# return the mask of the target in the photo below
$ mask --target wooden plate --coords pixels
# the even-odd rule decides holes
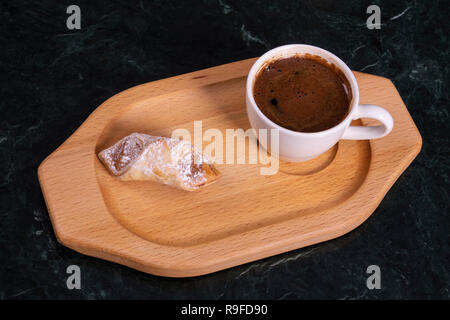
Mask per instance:
[[[38,171],[39,179],[57,239],[64,245],[82,253],[123,264],[148,273],[174,277],[201,275],[338,237],[354,229],[370,216],[399,175],[405,170],[421,149],[421,137],[402,100],[391,81],[385,78],[355,72],[360,89],[361,102],[381,105],[391,113],[395,122],[394,129],[387,137],[372,141],[341,141],[327,153],[309,162],[297,164],[281,162],[278,174],[269,176],[259,175],[260,165],[216,165],[224,175],[215,183],[195,192],[189,192],[152,182],[122,182],[108,174],[96,155],[99,150],[111,145],[124,136],[136,131],[169,137],[175,128],[185,128],[192,131],[194,120],[202,120],[203,129],[250,128],[245,111],[245,84],[246,76],[255,59],[250,59],[133,87],[112,97],[98,107],[72,136],[42,162]],[[362,120],[363,124],[370,125],[372,120]]]

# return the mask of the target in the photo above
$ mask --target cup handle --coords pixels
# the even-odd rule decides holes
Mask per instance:
[[[354,116],[352,120],[355,120],[361,118],[372,118],[380,121],[383,125],[375,126],[349,126],[345,131],[341,139],[356,140],[360,140],[375,139],[383,137],[390,133],[393,127],[394,122],[392,116],[388,111],[381,107],[375,105],[365,104],[358,105]]]

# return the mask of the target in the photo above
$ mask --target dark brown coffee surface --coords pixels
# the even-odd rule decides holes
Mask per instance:
[[[338,124],[344,119],[348,112],[351,100],[351,90],[348,82],[340,70],[319,57],[310,55],[296,56],[274,60],[262,67],[256,77],[253,89],[254,98],[261,111],[272,121],[285,128],[300,132],[317,132],[331,128]]]

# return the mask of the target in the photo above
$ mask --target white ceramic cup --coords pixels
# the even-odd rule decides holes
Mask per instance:
[[[352,72],[344,62],[333,54],[323,49],[314,46],[299,44],[293,44],[275,48],[262,55],[253,65],[248,75],[246,86],[246,107],[248,118],[252,127],[258,133],[260,129],[279,129],[278,155],[280,159],[292,162],[306,161],[316,157],[327,151],[341,139],[362,140],[381,138],[389,134],[393,127],[393,119],[389,112],[379,106],[363,104],[359,105],[359,91],[357,82]],[[264,115],[255,102],[253,94],[253,89],[255,78],[259,70],[271,60],[303,54],[308,54],[319,56],[340,69],[348,80],[352,91],[352,100],[348,114],[338,125],[323,131],[308,133],[293,131],[279,126]],[[350,126],[351,121],[360,118],[372,118],[380,121],[382,125],[376,126]],[[269,134],[267,139],[260,139],[260,145],[275,154],[270,148],[271,142]]]

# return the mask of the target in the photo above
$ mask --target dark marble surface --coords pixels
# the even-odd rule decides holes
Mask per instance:
[[[0,299],[66,299],[257,298],[284,299],[312,298],[349,299],[392,298],[450,298],[449,177],[449,108],[449,49],[447,39],[449,32],[449,1],[300,1],[117,1],[112,2],[76,1],[82,12],[81,30],[70,31],[66,27],[66,9],[73,1],[0,1]],[[398,180],[366,223],[350,233],[335,240],[197,278],[173,279],[149,275],[112,263],[82,255],[62,246],[56,241],[37,179],[37,168],[41,161],[72,134],[75,130],[100,103],[124,89],[146,82],[260,55],[271,48],[287,43],[309,43],[335,52],[353,69],[392,78],[423,136],[423,149],[417,158]],[[66,287],[66,267],[72,264],[80,265],[82,273],[82,289],[69,291]],[[382,290],[368,290],[366,286],[366,267],[373,264],[381,266]],[[368,30],[366,9],[369,4],[378,4],[381,9],[382,30]]]

